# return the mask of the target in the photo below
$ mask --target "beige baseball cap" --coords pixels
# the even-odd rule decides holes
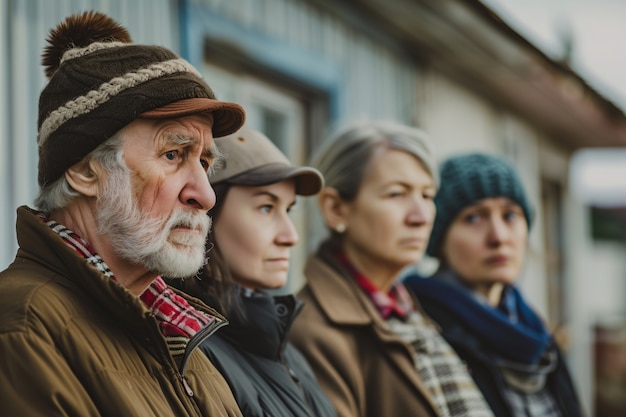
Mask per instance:
[[[211,184],[227,183],[235,185],[258,186],[267,185],[294,178],[296,186],[296,194],[305,196],[314,195],[322,189],[324,182],[322,174],[316,169],[312,167],[296,167],[289,160],[268,137],[258,131],[247,128],[243,128],[233,134],[220,138],[216,138],[215,142],[224,157],[212,172],[209,177]]]

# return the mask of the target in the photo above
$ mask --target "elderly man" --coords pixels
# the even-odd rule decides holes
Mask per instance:
[[[228,416],[241,414],[224,379],[196,347],[225,322],[215,311],[167,287],[161,277],[191,277],[206,261],[204,242],[211,223],[207,213],[216,199],[206,175],[215,159],[213,138],[235,132],[244,122],[244,112],[239,105],[218,101],[193,67],[166,48],[133,44],[126,30],[104,14],[89,12],[68,18],[51,32],[43,61],[50,81],[40,95],[38,131],[40,193],[36,201],[37,211],[24,207],[18,208],[17,233],[20,248],[12,265],[0,274],[0,402],[2,416]]]

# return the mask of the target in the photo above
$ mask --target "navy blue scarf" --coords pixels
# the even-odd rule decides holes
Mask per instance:
[[[435,278],[423,278],[411,277],[404,282],[424,305],[428,313],[427,304],[436,304],[441,308],[445,309],[458,320],[466,326],[484,343],[494,349],[501,358],[525,364],[536,364],[543,353],[551,343],[551,337],[537,314],[527,305],[519,291],[513,286],[505,287],[502,298],[498,308],[479,302],[467,288]]]

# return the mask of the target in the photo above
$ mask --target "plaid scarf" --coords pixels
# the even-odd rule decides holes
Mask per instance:
[[[394,315],[403,320],[407,318],[414,309],[413,302],[407,290],[401,282],[395,282],[387,293],[376,287],[374,283],[356,269],[343,252],[339,252],[336,256],[340,263],[347,269],[351,276],[359,286],[368,296],[383,318],[386,319]]]
[[[203,328],[220,321],[218,318],[194,309],[185,299],[177,294],[167,286],[164,280],[159,275],[141,295],[140,299],[153,314],[159,324],[159,329],[164,336],[170,352],[173,356],[183,355],[188,341]],[[71,230],[55,221],[48,219],[40,212],[37,216],[62,238],[64,242],[105,276],[117,282],[116,277],[107,265],[86,240]]]
[[[94,249],[81,237],[76,233],[55,221],[47,219],[42,213],[37,214],[41,220],[48,225],[51,230],[58,234],[67,245],[73,249],[89,263],[99,271],[106,277],[117,281],[112,272],[103,260],[96,254]]]
[[[197,310],[190,306],[186,300],[177,294],[167,286],[164,280],[159,275],[140,296],[141,301],[150,309],[155,317],[158,321],[161,332],[165,337],[170,353],[174,356],[183,355],[186,347],[189,340],[203,328],[221,321],[220,319]]]
[[[505,396],[512,411],[512,416],[517,417],[561,417],[562,415],[558,405],[555,399],[545,387],[539,391],[531,394],[523,394],[508,387],[504,387]]]
[[[427,322],[419,312],[413,311],[406,321],[401,321],[394,317],[389,318],[386,322],[390,330],[415,349],[415,366],[422,382],[430,392],[434,401],[443,417],[493,417],[493,414],[469,373],[466,367],[454,351],[433,325]]]

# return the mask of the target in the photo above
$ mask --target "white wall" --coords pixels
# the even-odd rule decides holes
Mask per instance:
[[[565,212],[565,242],[567,255],[565,268],[568,279],[571,284],[567,289],[569,308],[570,338],[569,363],[584,406],[590,415],[592,401],[593,385],[592,342],[591,319],[588,306],[589,288],[587,284],[595,275],[591,268],[593,243],[589,239],[589,211],[568,195]]]
[[[493,109],[485,104],[484,100],[468,92],[461,87],[430,71],[424,71],[422,80],[418,88],[417,120],[422,128],[432,137],[435,144],[435,151],[440,159],[455,153],[459,153],[472,150],[500,151],[496,134],[497,117]]]

